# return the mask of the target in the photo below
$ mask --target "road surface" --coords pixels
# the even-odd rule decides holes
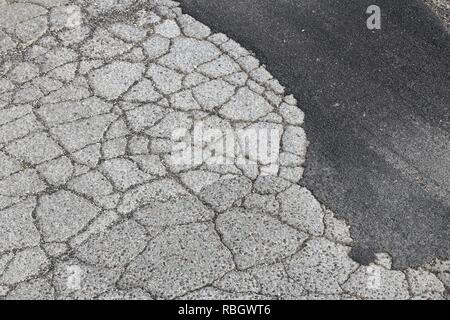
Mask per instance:
[[[326,205],[349,223],[356,243],[352,253],[353,257],[364,264],[371,261],[375,252],[386,251],[394,256],[394,265],[399,268],[419,265],[435,257],[449,257],[450,250],[450,38],[437,18],[419,1],[397,1],[381,0],[376,2],[382,13],[382,27],[378,32],[369,31],[366,26],[366,9],[374,1],[292,0],[226,0],[181,0],[182,6],[191,15],[219,31],[225,32],[248,48],[253,50],[269,69],[300,101],[300,108],[306,112],[306,131],[310,142],[304,184]]]

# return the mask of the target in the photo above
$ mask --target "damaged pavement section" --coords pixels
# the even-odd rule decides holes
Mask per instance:
[[[352,240],[347,226],[319,203],[310,192],[296,184],[301,180],[307,145],[306,136],[302,128],[304,117],[294,97],[284,95],[284,89],[249,52],[223,34],[213,34],[208,27],[181,12],[177,3],[169,0],[125,1],[101,1],[36,0],[0,2],[0,298],[5,299],[405,299],[445,299],[448,295],[450,264],[439,261],[416,270],[392,271],[390,256],[379,253],[376,263],[366,266],[359,265],[349,257]],[[179,127],[191,131],[196,121],[227,128],[276,127],[282,131],[278,162],[241,165],[236,154],[231,164],[221,165],[202,164],[178,166],[169,160],[173,145],[170,134]]]

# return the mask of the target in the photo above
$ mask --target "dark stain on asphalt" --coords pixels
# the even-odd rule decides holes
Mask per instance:
[[[375,252],[387,252],[393,256],[395,268],[415,267],[433,259],[450,257],[450,38],[437,18],[418,0],[376,0],[382,14],[381,30],[371,31],[366,26],[368,6],[375,3],[371,0],[181,0],[184,11],[219,32],[223,32],[254,52],[266,64],[269,71],[298,98],[300,108],[306,112],[306,130],[310,144],[303,184],[311,190],[320,201],[349,223],[354,241],[352,257],[363,265],[373,261]]]

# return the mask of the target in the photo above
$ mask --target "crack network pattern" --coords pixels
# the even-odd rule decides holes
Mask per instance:
[[[302,127],[304,117],[294,97],[284,95],[284,89],[249,52],[223,34],[212,34],[208,27],[181,12],[176,2],[165,0],[80,1],[56,0],[3,1],[0,7],[0,299],[391,299],[447,299],[448,293],[450,262],[438,261],[418,269],[391,270],[390,256],[379,253],[377,262],[369,266],[361,266],[349,257],[352,241],[347,225],[320,204],[307,189],[299,187],[308,142]],[[230,165],[177,165],[169,160],[173,149],[172,132],[179,127],[191,132],[197,120],[210,127],[223,129],[270,128],[281,133],[281,149],[276,163],[242,163],[237,159],[246,155],[235,154]]]

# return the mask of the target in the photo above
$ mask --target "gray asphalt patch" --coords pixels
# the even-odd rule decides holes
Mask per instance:
[[[448,157],[450,148],[450,38],[439,21],[420,1],[378,1],[382,14],[382,29],[374,32],[367,30],[365,12],[371,1],[251,1],[181,0],[182,5],[188,13],[217,30],[225,32],[254,51],[280,81],[299,98],[299,106],[306,112],[306,130],[310,141],[304,183],[320,200],[350,224],[355,243],[352,256],[363,264],[373,260],[375,252],[386,251],[393,255],[395,268],[419,265],[435,257],[448,257],[450,253],[450,187],[450,162]]]

